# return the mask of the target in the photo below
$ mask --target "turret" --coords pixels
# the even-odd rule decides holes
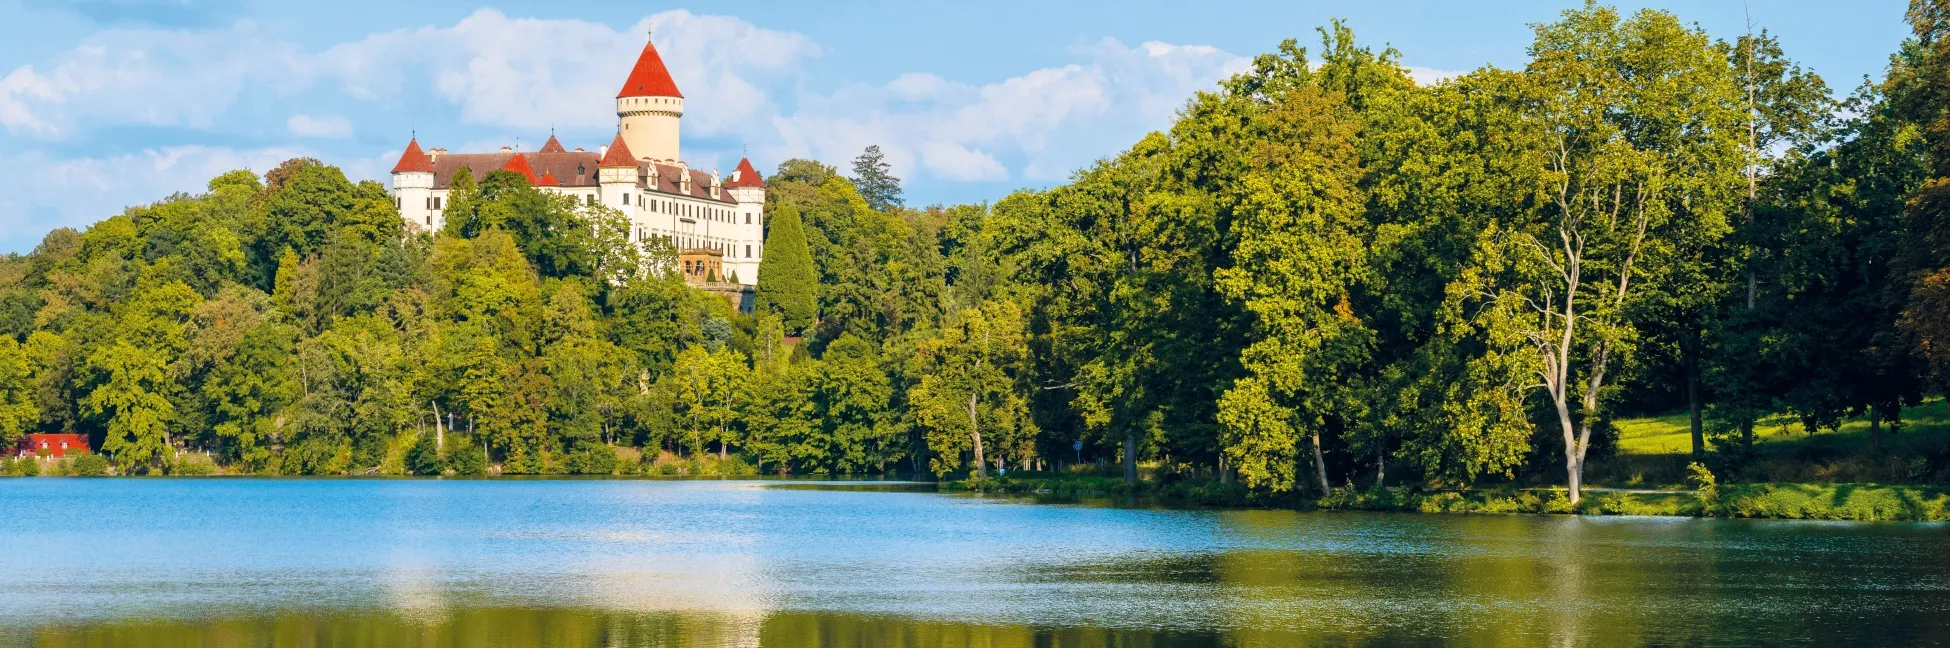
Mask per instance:
[[[732,226],[735,240],[746,241],[734,245],[724,262],[727,275],[735,273],[741,283],[756,284],[758,277],[758,267],[763,256],[765,186],[763,178],[748,159],[743,159],[723,185],[723,190],[736,204]]]
[[[602,204],[621,210],[626,214],[634,214],[643,199],[636,190],[639,180],[639,164],[620,132],[606,149],[598,167],[599,192]]]
[[[660,162],[680,160],[679,122],[683,112],[683,98],[653,43],[647,42],[617,98],[617,111],[621,136],[637,156]]]
[[[392,193],[396,200],[396,205],[402,217],[407,223],[425,231],[435,231],[442,225],[434,214],[431,194],[434,187],[435,174],[433,164],[413,138],[392,170]]]

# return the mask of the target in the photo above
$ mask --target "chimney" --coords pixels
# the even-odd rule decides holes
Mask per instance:
[[[598,153],[598,157],[606,156],[607,150],[608,149],[607,145],[599,146]]]
[[[512,151],[511,147],[505,146],[500,148],[500,153],[505,154],[511,153]]]
[[[447,151],[443,148],[435,148],[430,151],[429,157],[431,162],[437,163],[440,157],[444,155]]]

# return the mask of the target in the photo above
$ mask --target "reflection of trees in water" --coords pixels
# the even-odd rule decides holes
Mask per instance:
[[[221,619],[193,621],[132,621],[83,626],[50,626],[36,630],[29,645],[146,646],[346,645],[448,647],[746,647],[815,648],[852,646],[954,648],[1171,648],[1226,645],[1217,634],[1093,628],[1041,628],[1023,625],[972,624],[835,613],[781,613],[763,616],[705,613],[634,614],[574,609],[466,608],[431,617],[408,618],[387,613],[290,613],[261,618]]]

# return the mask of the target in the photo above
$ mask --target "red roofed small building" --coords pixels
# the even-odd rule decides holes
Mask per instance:
[[[17,444],[17,454],[22,457],[35,456],[44,456],[54,458],[60,458],[73,454],[80,455],[89,453],[88,437],[80,434],[36,434],[22,435]]]
[[[712,290],[749,293],[757,281],[763,255],[765,182],[749,159],[742,159],[729,177],[689,167],[681,158],[680,123],[684,110],[684,97],[654,44],[646,42],[616,97],[617,131],[610,145],[593,151],[567,149],[552,132],[539,151],[521,152],[505,147],[498,153],[447,153],[445,149],[422,150],[416,138],[409,141],[393,171],[392,191],[402,218],[419,231],[437,231],[444,227],[444,213],[454,175],[465,168],[477,182],[494,170],[521,172],[537,189],[569,196],[586,206],[603,205],[620,211],[630,219],[630,240],[641,243],[662,239],[688,257],[722,259],[702,275],[737,280],[733,286],[721,282]]]

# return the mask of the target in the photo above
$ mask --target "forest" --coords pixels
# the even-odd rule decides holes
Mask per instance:
[[[205,191],[132,208],[82,230],[55,229],[30,253],[0,257],[0,445],[34,432],[85,433],[118,474],[715,474],[987,476],[999,473],[1099,471],[1128,480],[1202,478],[1271,494],[1353,487],[1455,488],[1529,478],[1581,493],[1587,466],[1617,450],[1620,419],[1684,410],[1692,460],[1731,480],[1753,461],[1761,422],[1787,417],[1814,434],[1864,419],[1877,439],[1902,431],[1907,413],[1944,394],[1950,360],[1950,0],[1918,0],[1907,14],[1915,34],[1891,55],[1885,76],[1838,92],[1764,31],[1718,38],[1670,13],[1587,4],[1535,29],[1527,64],[1417,84],[1393,49],[1371,47],[1338,22],[1254,59],[1250,69],[1188,99],[1174,123],[1051,188],[1018,191],[989,204],[910,207],[876,147],[843,172],[814,160],[786,160],[767,180],[767,244],[752,314],[683,283],[668,245],[631,243],[623,214],[533,189],[519,173],[457,174],[443,232],[404,225],[385,187],[308,158],[212,178]],[[1925,475],[1950,475],[1948,456],[1919,456]]]

